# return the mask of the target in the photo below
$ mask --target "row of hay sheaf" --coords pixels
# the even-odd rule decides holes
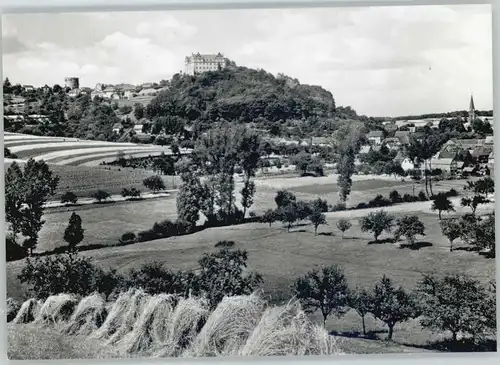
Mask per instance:
[[[124,354],[138,354],[159,357],[172,357],[255,356],[340,354],[335,338],[329,335],[324,328],[314,324],[307,318],[298,301],[292,301],[286,305],[275,307],[268,307],[263,299],[256,293],[246,296],[226,297],[211,313],[206,300],[194,297],[182,298],[167,294],[149,295],[142,290],[132,289],[119,295],[115,302],[107,303],[101,295],[93,294],[78,301],[76,297],[68,294],[61,294],[49,297],[45,302],[31,299],[22,304],[16,316],[10,315],[13,323],[25,323],[34,322],[44,326],[55,325],[55,329],[69,335],[79,335],[102,340],[104,344]]]

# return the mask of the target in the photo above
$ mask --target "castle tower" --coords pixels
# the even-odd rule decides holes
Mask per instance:
[[[468,122],[472,124],[475,119],[476,119],[475,108],[473,97],[471,94],[470,105],[468,115]]]

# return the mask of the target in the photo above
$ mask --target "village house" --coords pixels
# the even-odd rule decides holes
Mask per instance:
[[[24,85],[22,86],[25,91],[34,91],[34,89],[33,85]]]
[[[141,124],[135,124],[133,129],[136,134],[144,134],[143,131],[143,126],[145,125]]]
[[[331,143],[329,143],[329,139],[325,137],[312,137],[311,140],[311,145],[316,146],[327,146]]]
[[[113,95],[114,94],[116,93],[115,88],[112,86],[107,86],[103,91],[103,97],[106,98],[111,99]]]
[[[438,169],[444,172],[450,173],[452,175],[456,175],[460,171],[461,171],[464,166],[464,161],[459,161],[457,157],[458,157],[458,152],[448,151],[440,151],[429,160],[427,164],[427,167],[433,170]]]
[[[409,131],[396,131],[394,137],[398,139],[401,145],[402,144],[408,144],[410,141],[410,136],[411,132]]]
[[[493,151],[491,147],[490,147],[480,146],[482,147],[478,147],[474,148],[471,154],[478,164],[487,164],[489,159],[489,157],[492,152]]]
[[[372,143],[376,145],[380,145],[384,136],[382,131],[376,130],[374,131],[370,131],[367,135],[368,140]]]
[[[395,137],[389,137],[391,138],[387,138],[382,141],[382,145],[386,146],[389,150],[399,150],[401,143],[399,139]]]

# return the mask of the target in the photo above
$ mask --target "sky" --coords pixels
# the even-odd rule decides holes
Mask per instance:
[[[107,84],[157,82],[184,70],[185,56],[195,53],[222,53],[238,65],[265,70],[274,74],[283,73],[297,79],[304,84],[320,85],[332,93],[337,105],[350,106],[360,114],[372,116],[400,116],[468,109],[471,93],[478,110],[492,109],[493,99],[492,62],[492,22],[490,5],[454,5],[450,6],[415,6],[238,10],[169,11],[96,13],[38,14],[10,14],[2,16],[3,75],[13,83],[30,84],[35,86],[63,84],[66,76],[79,76],[81,86],[94,87],[97,82]]]

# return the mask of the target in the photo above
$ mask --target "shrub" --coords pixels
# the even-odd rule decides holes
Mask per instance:
[[[155,193],[166,188],[163,179],[158,175],[154,175],[148,177],[143,180],[143,183],[145,187],[151,190]]]
[[[378,194],[375,198],[369,201],[368,206],[371,207],[383,207],[391,205],[391,201],[387,199],[380,194]]]
[[[368,204],[363,202],[360,203],[356,205],[356,209],[364,209],[369,208]]]
[[[132,199],[136,199],[140,198],[141,193],[140,190],[137,189],[133,187],[129,189],[127,188],[123,188],[121,192],[121,195],[125,198],[129,197]]]
[[[254,211],[250,211],[249,213],[249,217],[251,218],[255,218],[257,216],[255,212]]]
[[[110,198],[110,194],[107,192],[103,190],[98,190],[96,193],[92,194],[92,198],[93,198],[99,203],[101,203],[109,198]]]
[[[152,229],[147,229],[149,230],[145,230],[138,232],[138,242],[144,242],[156,239],[158,236],[157,232],[156,232]]]
[[[184,294],[186,290],[184,279],[184,274],[181,272],[175,272],[163,267],[163,264],[159,262],[152,262],[144,265],[139,269],[133,269],[125,276],[124,283],[124,288],[132,288],[141,289],[150,294],[157,294],[161,293],[174,294]]]
[[[456,190],[452,188],[453,189],[451,189],[445,194],[449,197],[455,197],[459,196],[459,194]]]
[[[137,238],[136,234],[133,232],[127,232],[123,234],[120,239],[120,243],[125,245],[130,244],[136,242]]]
[[[40,256],[33,259],[28,258],[25,266],[18,277],[22,283],[28,283],[30,292],[36,297],[44,299],[52,295],[63,293],[83,295],[88,295],[93,292],[103,290],[103,287],[99,284],[108,273],[97,267],[92,264],[89,258],[81,257],[76,253],[72,252],[65,254],[59,254],[47,257],[43,259]]]
[[[428,199],[424,191],[420,191],[418,195],[418,199],[421,201],[427,201]]]
[[[236,244],[235,243],[234,241],[230,241],[224,240],[222,241],[218,241],[215,245],[215,247],[232,247]]]
[[[418,200],[418,197],[416,197],[410,194],[406,193],[403,196],[402,201],[405,202],[414,202]]]
[[[178,229],[177,224],[167,219],[166,220],[159,222],[155,222],[152,228],[152,230],[156,233],[158,237],[169,237],[174,236],[178,234]]]
[[[270,224],[269,225],[270,228],[272,224],[273,223],[278,219],[278,215],[276,211],[272,209],[268,209],[262,216],[261,218],[261,222]]]
[[[324,324],[329,315],[333,313],[339,317],[346,313],[347,309],[347,303],[348,285],[343,270],[335,265],[328,267],[322,267],[320,270],[316,269],[311,270],[304,276],[297,279],[294,284],[294,289],[295,295],[301,302],[304,308],[308,312],[313,312],[319,309],[322,313]]]
[[[279,190],[276,195],[275,200],[275,202],[278,208],[283,208],[291,204],[291,203],[296,201],[296,196],[292,193],[286,190]]]
[[[394,190],[390,192],[389,197],[390,201],[395,204],[396,203],[400,203],[402,201],[402,197],[401,196],[397,190]]]
[[[63,204],[68,204],[68,203],[72,204],[76,204],[78,200],[78,198],[73,192],[69,192],[69,191],[67,192],[61,196],[60,202]]]
[[[341,211],[343,211],[347,209],[346,206],[346,204],[342,202],[338,202],[340,203],[336,203],[332,208],[332,212]]]
[[[16,242],[14,236],[10,234],[6,234],[6,260],[9,261],[19,260],[25,257],[26,257],[27,253],[25,248],[24,248]]]

